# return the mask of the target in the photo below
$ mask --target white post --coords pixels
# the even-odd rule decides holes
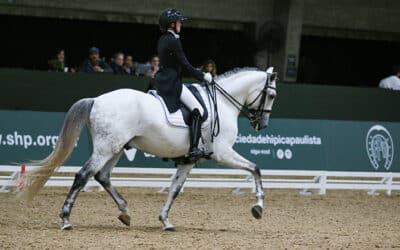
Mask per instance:
[[[325,195],[326,193],[327,175],[325,171],[320,177],[319,179],[319,183],[321,186],[320,185],[319,195]]]
[[[393,178],[394,177],[390,176],[388,178],[387,176],[386,185],[386,194],[389,196],[391,196],[392,186]]]

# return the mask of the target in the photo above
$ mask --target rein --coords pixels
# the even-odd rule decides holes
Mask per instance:
[[[207,92],[211,98],[211,99],[213,103],[213,107],[214,109],[212,122],[211,127],[211,142],[213,142],[215,137],[216,137],[219,135],[220,131],[220,125],[219,118],[217,101],[216,84],[213,79],[213,81],[211,85],[207,84],[205,84]]]

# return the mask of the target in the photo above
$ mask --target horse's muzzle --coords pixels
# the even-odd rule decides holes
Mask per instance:
[[[258,122],[252,123],[251,124],[253,127],[257,132],[267,127],[268,127],[269,122],[269,118],[266,118],[262,119],[262,120]]]
[[[261,130],[268,127],[269,122],[269,118],[268,117],[263,119],[259,122],[259,130]]]

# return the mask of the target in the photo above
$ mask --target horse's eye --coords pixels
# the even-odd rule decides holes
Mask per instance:
[[[267,92],[268,98],[273,99],[276,97],[276,91],[271,89],[270,88]]]

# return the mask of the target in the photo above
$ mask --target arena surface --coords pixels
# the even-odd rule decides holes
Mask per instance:
[[[0,194],[0,249],[7,249],[286,249],[360,249],[391,248],[400,249],[400,196],[398,192],[389,197],[384,195],[370,196],[364,191],[329,191],[326,196],[300,196],[296,190],[266,190],[266,209],[263,219],[257,221],[251,217],[250,208],[254,201],[254,194],[232,195],[228,189],[187,189],[178,197],[170,215],[171,222],[176,226],[178,232],[163,232],[157,217],[166,195],[157,193],[157,189],[143,188],[130,188],[120,189],[130,206],[132,221],[131,227],[126,227],[117,220],[118,209],[106,192],[95,192],[81,193],[72,212],[71,221],[75,227],[73,231],[60,231],[58,213],[68,189],[64,188],[55,189],[43,189],[32,205],[26,206],[21,201],[16,201],[12,193]]]

